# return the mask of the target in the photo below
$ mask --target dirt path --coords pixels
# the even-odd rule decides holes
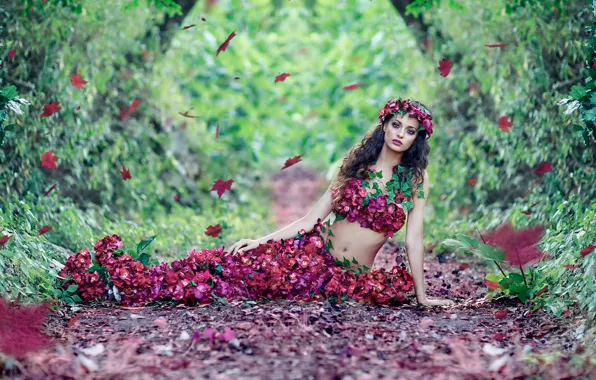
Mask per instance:
[[[533,378],[556,379],[595,378],[596,367],[584,358],[571,357],[584,350],[577,340],[584,322],[579,315],[571,314],[560,320],[539,310],[533,313],[525,306],[510,300],[485,302],[484,269],[478,262],[451,256],[439,258],[427,252],[425,263],[428,293],[436,297],[455,296],[462,301],[450,309],[422,309],[414,301],[400,308],[345,303],[279,301],[264,303],[242,301],[193,307],[169,304],[142,308],[124,308],[108,302],[67,308],[51,316],[47,332],[54,338],[55,346],[30,356],[23,363],[26,372],[17,378],[164,379],[206,378],[213,379],[248,378],[281,379],[375,379],[381,377],[396,379],[472,379]],[[327,182],[299,170],[277,177],[274,185],[276,199],[292,197],[291,203],[276,202],[277,221],[283,225],[303,215],[316,199]],[[391,266],[394,261],[406,259],[403,250],[387,243],[374,266]],[[542,353],[538,359],[523,359],[525,353]],[[498,311],[505,315],[501,320],[494,315]]]

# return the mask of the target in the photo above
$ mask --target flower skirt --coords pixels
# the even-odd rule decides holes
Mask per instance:
[[[76,293],[84,302],[105,295],[111,290],[124,306],[141,305],[151,301],[172,300],[189,304],[210,302],[218,298],[260,300],[268,299],[315,300],[334,298],[338,303],[349,298],[361,302],[398,305],[404,302],[406,293],[413,289],[412,277],[403,266],[394,266],[389,272],[383,268],[366,271],[351,269],[337,262],[328,250],[322,234],[328,227],[319,218],[309,231],[301,230],[295,238],[276,240],[271,239],[255,248],[231,255],[221,247],[210,249],[191,250],[186,258],[149,267],[122,250],[123,245],[119,235],[107,235],[94,245],[94,260],[86,248],[69,258],[59,274],[67,279],[61,285],[64,289],[73,284],[78,285]]]

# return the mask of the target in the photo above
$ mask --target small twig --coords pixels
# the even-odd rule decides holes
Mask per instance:
[[[517,248],[515,248],[516,255],[518,259],[518,262],[520,262],[519,267],[521,271],[524,280],[524,284],[525,284],[527,288],[528,286],[526,279],[521,263],[518,252]]]

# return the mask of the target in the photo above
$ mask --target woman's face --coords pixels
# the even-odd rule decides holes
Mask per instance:
[[[391,115],[391,118],[384,124],[385,138],[385,142],[393,151],[404,152],[408,150],[418,135],[418,129],[420,124],[416,118],[410,116],[406,113],[403,117],[401,114]],[[402,144],[396,143],[398,141]]]

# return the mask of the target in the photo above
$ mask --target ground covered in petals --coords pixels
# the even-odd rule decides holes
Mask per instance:
[[[574,312],[559,319],[540,310],[533,311],[523,304],[508,298],[486,301],[485,270],[478,261],[450,255],[440,257],[427,251],[425,265],[428,294],[437,298],[454,297],[460,301],[451,308],[421,308],[413,298],[401,307],[361,304],[351,301],[336,303],[327,301],[305,302],[277,301],[265,302],[221,300],[211,304],[190,306],[167,303],[143,307],[124,307],[105,301],[72,306],[51,314],[46,326],[47,332],[53,339],[53,346],[26,357],[15,370],[21,378],[158,379],[206,378],[215,379],[245,378],[288,379],[374,379],[381,377],[407,379],[595,378],[596,362],[588,357],[579,339],[584,333],[585,320]],[[403,249],[388,242],[379,255],[374,267],[389,267],[405,258]]]

